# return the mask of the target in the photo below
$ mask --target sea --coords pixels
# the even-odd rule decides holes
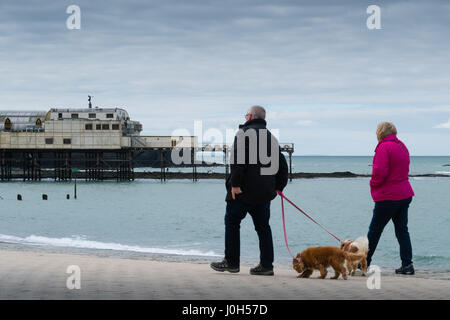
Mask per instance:
[[[140,179],[128,182],[105,181],[97,182],[76,181],[76,199],[74,198],[75,182],[56,182],[50,179],[37,182],[24,182],[20,180],[0,183],[0,248],[19,250],[38,250],[162,260],[201,261],[220,261],[224,252],[225,185],[222,179],[206,179],[195,182],[188,180],[169,180],[164,182],[150,179]],[[416,269],[441,275],[450,274],[450,157],[413,157],[411,159],[410,173],[414,175],[429,174],[449,175],[442,177],[411,177],[410,181],[416,194],[410,206],[408,221],[413,250],[413,259]],[[312,179],[295,179],[288,184],[284,192],[287,197],[332,233],[341,239],[352,239],[366,235],[372,217],[374,204],[370,195],[369,178],[316,178]],[[371,174],[373,158],[368,156],[293,156],[293,172],[312,172],[319,173],[348,171],[359,174]],[[339,245],[336,240],[292,207],[286,204],[286,230],[289,247],[294,254],[310,246],[329,245]],[[393,223],[389,223],[385,229],[371,263],[386,268],[394,268],[400,265],[399,246],[394,233]],[[279,196],[271,202],[271,226],[273,235],[275,255],[275,266],[289,266],[292,260],[286,248],[281,217],[281,203]],[[241,223],[241,259],[243,265],[256,265],[259,261],[258,239],[249,215]],[[225,167],[212,167],[198,170],[222,172]],[[48,195],[48,200],[42,200],[42,194]],[[23,201],[16,200],[19,193]]]

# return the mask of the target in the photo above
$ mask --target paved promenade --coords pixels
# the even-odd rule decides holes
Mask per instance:
[[[450,299],[450,280],[427,279],[413,276],[409,277],[381,274],[381,288],[369,290],[367,286],[367,277],[354,276],[346,280],[331,280],[332,270],[324,281],[316,278],[318,274],[314,274],[312,279],[297,279],[295,270],[277,268],[275,277],[249,276],[249,267],[242,267],[239,274],[221,273],[213,271],[208,264],[200,263],[168,262],[115,258],[108,258],[86,255],[0,250],[0,299],[198,299],[202,300],[221,299],[346,299]],[[68,278],[74,280],[75,273],[66,273],[69,265],[79,266],[81,289],[67,289]],[[69,286],[74,285],[77,281],[69,281]]]

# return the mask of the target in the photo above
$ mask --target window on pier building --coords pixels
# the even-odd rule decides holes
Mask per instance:
[[[72,113],[71,116],[72,119],[78,119],[79,117],[78,113]]]
[[[7,130],[11,130],[11,122],[9,118],[6,118],[4,125],[4,129]]]
[[[96,113],[89,113],[89,116],[87,117],[92,118],[96,118]]]
[[[63,144],[71,144],[71,139],[69,138],[64,138],[63,140]]]
[[[62,119],[63,118],[63,114],[62,113],[58,113],[58,119]]]
[[[106,118],[111,119],[115,116],[114,115],[113,113],[107,113],[106,116]]]
[[[46,138],[45,140],[45,144],[53,144],[53,138]]]
[[[102,124],[102,130],[109,130],[109,124]]]
[[[112,130],[119,130],[119,124],[112,124]]]
[[[96,124],[96,130],[101,130],[101,124]]]
[[[85,130],[93,130],[93,125],[91,124],[85,124]]]

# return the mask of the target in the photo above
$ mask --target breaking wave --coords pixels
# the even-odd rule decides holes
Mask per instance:
[[[125,251],[143,253],[177,255],[190,256],[219,256],[212,251],[203,252],[198,250],[190,249],[187,250],[183,249],[172,249],[136,246],[117,243],[112,243],[86,240],[85,237],[76,236],[72,237],[54,238],[32,235],[23,238],[15,236],[0,234],[0,242],[29,245],[38,246],[63,247],[71,248],[90,249]]]

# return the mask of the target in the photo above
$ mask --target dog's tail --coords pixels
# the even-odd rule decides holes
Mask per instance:
[[[359,261],[366,258],[366,254],[364,253],[359,253],[343,252],[345,259],[351,261],[349,262]]]

